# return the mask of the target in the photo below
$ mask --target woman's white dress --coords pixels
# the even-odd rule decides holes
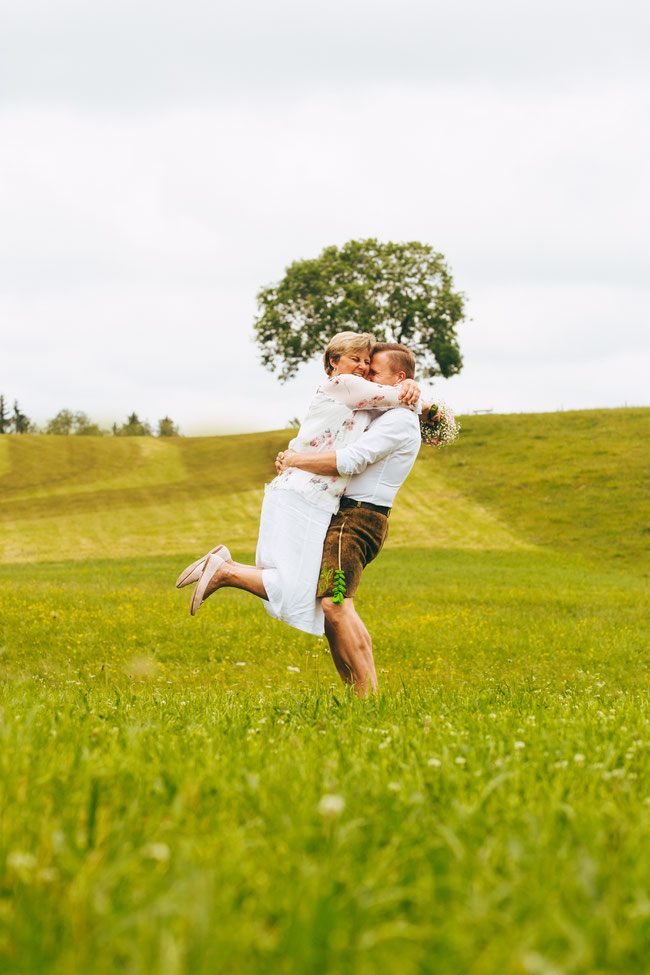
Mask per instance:
[[[264,605],[271,616],[303,631],[320,636],[324,631],[324,620],[320,601],[316,596],[324,540],[332,515],[338,511],[341,496],[350,480],[349,476],[320,476],[291,467],[265,486],[255,564],[263,569],[262,577],[268,598]],[[372,383],[356,375],[345,374],[328,379],[319,387],[296,437],[288,445],[298,452],[322,452],[335,450],[355,441],[368,426],[371,411],[397,408],[401,388]],[[420,404],[406,408],[419,412]]]

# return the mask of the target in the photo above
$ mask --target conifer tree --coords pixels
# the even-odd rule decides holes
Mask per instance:
[[[14,401],[13,414],[11,421],[14,433],[19,434],[23,434],[28,433],[31,425],[29,419],[20,409],[17,401]]]
[[[0,435],[9,431],[11,422],[9,414],[7,410],[4,395],[0,394]]]

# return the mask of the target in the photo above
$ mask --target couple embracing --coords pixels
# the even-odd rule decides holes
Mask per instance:
[[[335,334],[324,352],[326,379],[319,387],[296,436],[276,460],[277,476],[265,487],[255,567],[234,561],[225,545],[219,545],[180,574],[177,588],[195,583],[190,610],[193,616],[207,597],[225,586],[241,589],[261,598],[270,616],[319,637],[325,632],[337,672],[361,697],[378,688],[370,636],[353,603],[363,569],[378,555],[386,539],[391,507],[396,494],[413,466],[421,443],[420,418],[428,409],[422,405],[419,388],[414,381],[415,359],[410,349],[395,343],[376,343],[371,334],[350,332]]]

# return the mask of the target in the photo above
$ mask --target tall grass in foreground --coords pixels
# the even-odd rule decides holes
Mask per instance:
[[[650,844],[650,708],[648,699],[647,588],[636,577],[537,552],[411,551],[387,552],[367,573],[358,603],[374,634],[382,694],[360,702],[345,694],[323,645],[269,620],[262,607],[241,593],[219,593],[191,620],[187,594],[169,588],[184,560],[154,559],[16,567],[0,569],[2,684],[0,688],[0,958],[7,973],[261,973],[437,973],[441,975],[642,973],[648,971]]]

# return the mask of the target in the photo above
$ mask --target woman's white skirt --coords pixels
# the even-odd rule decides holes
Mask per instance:
[[[300,493],[289,490],[266,491],[263,502],[255,564],[263,569],[262,578],[269,599],[263,604],[271,616],[301,630],[319,636],[324,633],[324,620],[320,602],[316,596],[325,536],[331,519],[331,512],[309,502]]]

